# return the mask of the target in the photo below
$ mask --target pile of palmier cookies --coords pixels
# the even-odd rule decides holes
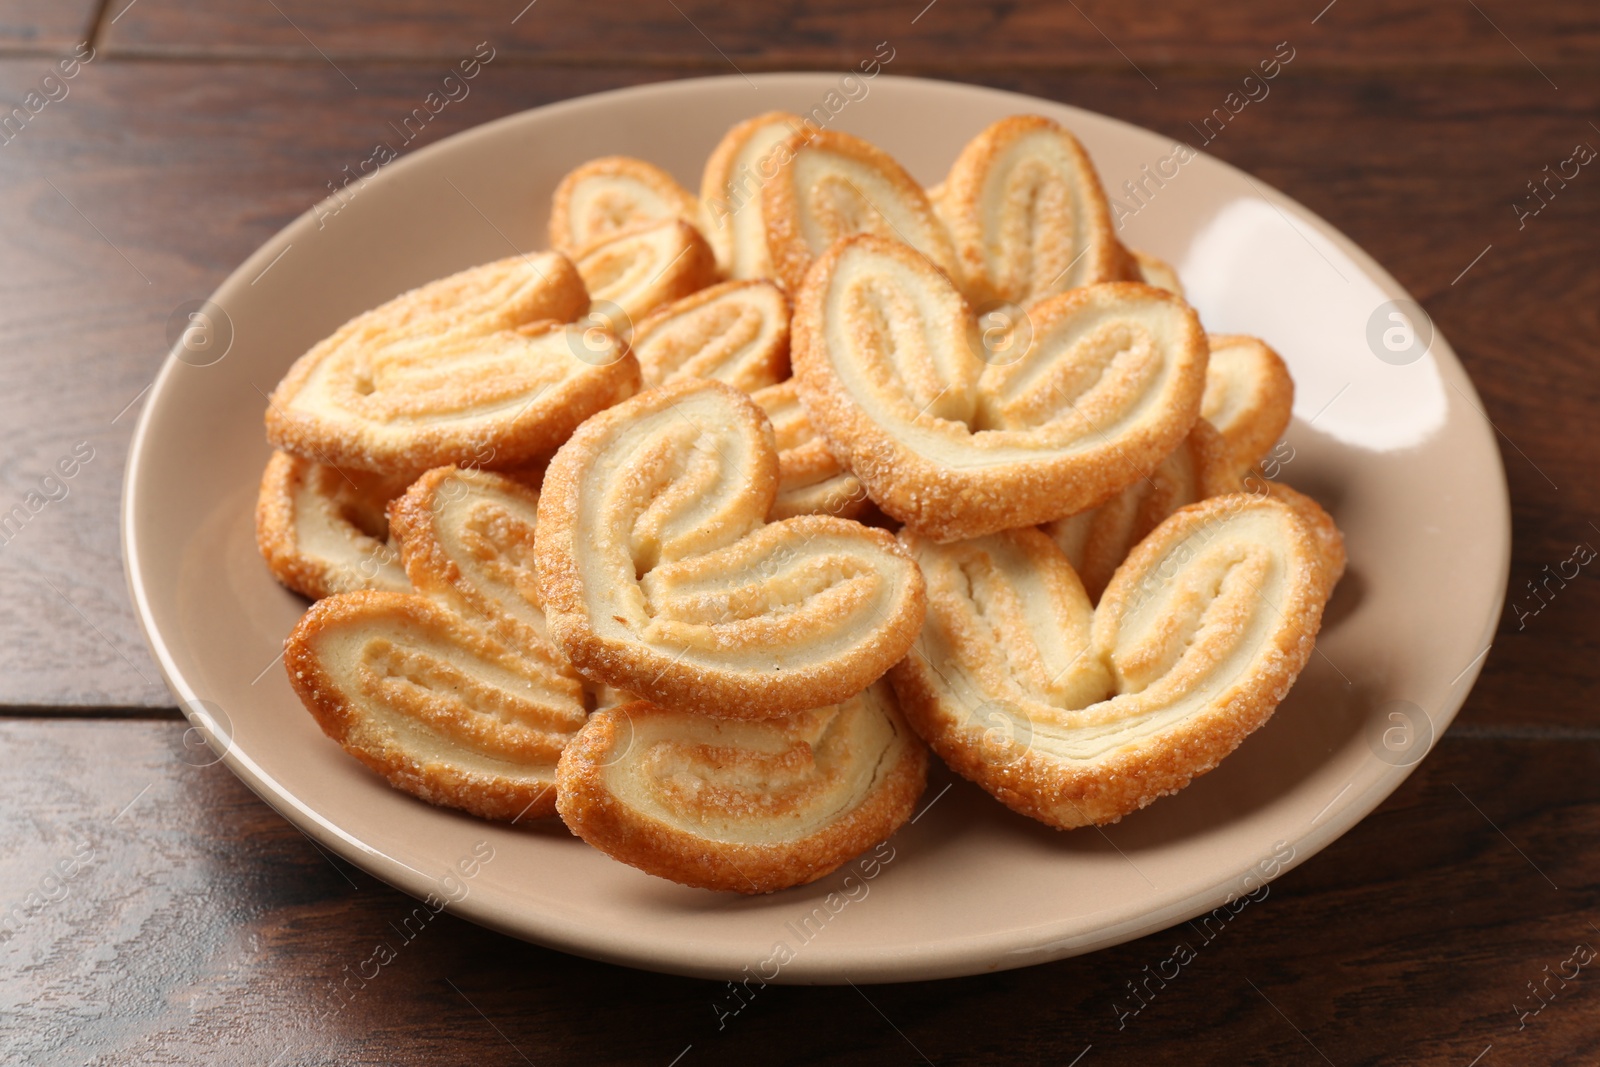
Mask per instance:
[[[709,158],[698,197],[649,162],[610,156],[572,170],[554,195],[549,252],[515,256],[444,277],[358,316],[300,357],[269,399],[265,423],[273,447],[256,510],[259,547],[280,582],[315,601],[285,643],[288,679],[323,731],[398,790],[497,821],[559,816],[575,835],[625,863],[687,885],[757,894],[816,880],[893,833],[917,811],[929,749],[1013,810],[1060,829],[1113,822],[1206,773],[1273,713],[1311,654],[1325,604],[1345,565],[1341,535],[1321,507],[1256,469],[1289,422],[1293,386],[1282,360],[1259,339],[1206,334],[1168,266],[1119,244],[1095,168],[1070,132],[1039,116],[1008,117],[976,135],[931,190],[873,144],[775,112],[733,127]]]

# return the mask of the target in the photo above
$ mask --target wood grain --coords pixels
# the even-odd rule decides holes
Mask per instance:
[[[649,5],[616,0],[480,0],[442,6],[422,0],[369,0],[333,5],[307,0],[279,0],[274,5],[192,5],[176,0],[144,0],[105,32],[105,43],[114,53],[163,55],[216,54],[238,57],[457,56],[486,39],[515,57],[580,64],[696,65],[708,71],[854,66],[884,40],[897,49],[896,63],[925,69],[1099,66],[1131,73],[1135,67],[1181,64],[1253,65],[1283,39],[1306,45],[1313,62],[1406,69],[1444,64],[1523,64],[1518,45],[1541,67],[1554,68],[1591,59],[1600,43],[1600,26],[1582,0],[1518,6],[1486,1],[1478,6],[1407,0],[1381,5],[1315,1],[1227,7],[1193,0],[1166,4],[1119,4],[1114,2],[973,4],[947,0],[785,0],[781,3],[733,5],[704,0]]]
[[[414,1063],[1152,1063],[1307,1064],[1589,1064],[1600,1060],[1600,976],[1586,967],[1539,1010],[1530,990],[1583,943],[1600,950],[1600,862],[1586,845],[1600,825],[1600,599],[1593,567],[1535,600],[1528,589],[1582,542],[1600,547],[1594,338],[1600,335],[1600,179],[1587,172],[1520,230],[1510,204],[1580,139],[1600,145],[1600,24],[1589,1],[1204,4],[849,2],[619,4],[616,0],[366,0],[199,5],[171,0],[10,0],[0,12],[0,101],[20,101],[60,55],[93,31],[97,58],[0,151],[0,513],[81,443],[94,456],[0,553],[0,854],[0,1060],[33,1063],[409,1064]],[[727,987],[618,969],[525,945],[443,914],[412,940],[395,931],[415,902],[318,849],[192,745],[147,655],[126,599],[116,528],[122,470],[137,403],[166,350],[165,320],[177,303],[208,294],[236,263],[325,192],[325,183],[481,39],[499,50],[471,97],[430,124],[422,143],[518,110],[598,90],[685,75],[851,66],[888,40],[894,73],[929,74],[1015,89],[1101,111],[1179,138],[1281,40],[1296,48],[1295,64],[1207,150],[1286,191],[1364,246],[1422,301],[1466,362],[1499,435],[1515,512],[1511,599],[1485,668],[1456,725],[1395,795],[1356,829],[1276,882],[1211,942],[1186,927],[1049,966],[932,984],[764,990],[719,1028]],[[1134,1015],[1130,990],[1182,942],[1197,954]],[[382,942],[399,957],[350,997],[333,991]]]
[[[1600,857],[1580,842],[1600,817],[1596,743],[1446,740],[1391,800],[1343,839],[1277,881],[1208,940],[1188,924],[1083,958],[982,977],[923,984],[757,989],[743,1010],[720,1021],[713,1004],[732,1005],[726,985],[613,968],[522,944],[443,914],[408,939],[395,929],[416,903],[325,853],[260,803],[220,765],[203,767],[174,721],[0,721],[0,816],[14,831],[0,845],[0,907],[22,911],[0,948],[8,1055],[25,1062],[226,1062],[319,1064],[518,1063],[700,1063],[914,1063],[1066,1063],[1092,1044],[1084,1063],[1166,1063],[1177,1046],[1194,1062],[1241,1064],[1362,1064],[1465,1065],[1492,1043],[1489,1063],[1589,1064],[1600,1051],[1600,976],[1585,970],[1536,1015],[1521,1021],[1511,1005],[1537,1006],[1526,987],[1584,943],[1599,950]],[[1128,992],[1182,943],[1196,955],[1174,979],[1149,984],[1142,1010]],[[334,991],[382,942],[398,957],[344,996]],[[73,860],[70,877],[46,880],[54,864]],[[992,906],[1005,907],[1005,885],[996,883]]]
[[[45,109],[0,155],[0,339],[12,357],[0,363],[0,415],[14,442],[0,458],[0,492],[8,509],[80,441],[95,450],[65,499],[51,504],[0,550],[0,592],[13,609],[0,617],[0,706],[169,706],[126,601],[116,523],[121,474],[138,398],[163,358],[166,319],[177,303],[204,295],[271,233],[315,202],[328,180],[432,84],[432,66],[342,65],[362,86],[358,93],[327,65],[286,68],[189,63],[129,64],[102,57],[84,69],[68,98]],[[1600,540],[1600,489],[1590,476],[1600,438],[1590,416],[1600,396],[1583,344],[1600,330],[1599,187],[1577,185],[1519,233],[1510,203],[1546,163],[1563,158],[1600,110],[1600,75],[1575,76],[1556,94],[1532,72],[1454,73],[1400,80],[1375,72],[1340,74],[1290,66],[1269,98],[1243,114],[1207,149],[1300,199],[1366,247],[1426,304],[1473,374],[1501,438],[1515,509],[1514,591],[1568,557],[1576,540]],[[1596,685],[1598,587],[1587,570],[1522,627],[1510,609],[1481,684],[1495,698],[1473,706],[1466,722],[1588,728]],[[1170,73],[1155,92],[1134,74],[975,74],[971,79],[1078,104],[1180,137],[1233,86],[1233,74]],[[461,107],[448,109],[425,131],[428,141],[542,102],[659,77],[642,69],[547,70],[491,65]],[[35,77],[32,60],[0,61],[0,91]],[[1455,286],[1450,282],[1491,242],[1495,247]],[[1336,130],[1347,151],[1329,151],[1328,130]]]
[[[49,54],[69,53],[73,46],[90,38],[96,14],[101,5],[100,0],[8,0],[0,10],[0,50]]]

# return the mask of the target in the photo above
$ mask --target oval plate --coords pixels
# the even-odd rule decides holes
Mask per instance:
[[[629,154],[659,163],[696,190],[701,163],[725,130],[760,108],[807,112],[842,100],[836,75],[799,74],[733,77],[671,82],[586,97],[508,117],[450,138],[389,165],[342,205],[331,200],[288,225],[233,273],[212,298],[232,322],[231,350],[205,367],[170,356],[144,405],[128,463],[122,532],[132,598],[169,685],[237,776],[311,838],[408,894],[449,899],[456,914],[515,936],[600,960],[717,979],[748,972],[773,982],[877,982],[955,976],[1044,962],[1136,938],[1206,912],[1318,852],[1389,796],[1452,719],[1476,677],[1499,617],[1509,564],[1509,511],[1501,459],[1473,388],[1448,344],[1403,304],[1402,288],[1352,242],[1291,199],[1219,161],[1181,151],[1160,135],[1066,105],[967,85],[880,76],[828,123],[884,146],[924,183],[937,183],[964,142],[996,118],[1027,111],[1054,117],[1083,139],[1119,208],[1123,239],[1174,264],[1209,330],[1264,336],[1290,363],[1298,390],[1279,477],[1320,499],[1346,533],[1351,564],[1330,605],[1317,653],[1277,715],[1211,775],[1112,827],[1058,833],[1013,814],[970,785],[936,769],[917,818],[884,846],[814,885],[753,899],[682,888],[614,862],[553,825],[503,827],[433,807],[392,790],[326,739],[296,700],[276,656],[306,603],[277,585],[255,551],[251,512],[268,449],[261,429],[266,396],[297,355],[352,316],[414,286],[478,263],[544,247],[549,196],[566,170],[599,154]],[[494,855],[469,881],[453,871],[488,850]]]

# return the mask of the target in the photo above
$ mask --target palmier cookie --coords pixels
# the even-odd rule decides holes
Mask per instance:
[[[1144,540],[1116,573],[1095,610],[1061,551],[1037,529],[1016,530],[943,547],[903,533],[929,580],[930,611],[916,650],[891,675],[909,722],[948,764],[1015,810],[1059,829],[1113,822],[1209,771],[1269,718],[1311,655],[1324,605],[1343,566],[1342,544],[1330,518],[1309,500],[1235,494],[1215,497],[1175,512]]]
[[[536,552],[541,596],[552,636],[582,674],[670,708],[724,717],[767,718],[839,702],[864,689],[904,655],[919,628],[924,606],[921,576],[903,549],[887,533],[831,516],[804,516],[767,524],[778,485],[778,459],[769,422],[749,397],[722,383],[694,380],[650,390],[587,421],[557,454],[547,473],[539,503]]]
[[[1215,495],[1241,491],[1243,486],[1229,450],[1221,435],[1203,418],[1197,421],[1184,441],[1157,466],[1148,477],[1132,483],[1115,496],[1096,507],[1046,524],[1043,528],[1061,550],[1076,571],[1090,600],[1097,602],[1111,577],[1132,549],[1178,508]]]
[[[715,280],[716,270],[712,252],[696,228],[679,219],[649,223],[603,237],[585,248],[575,261],[594,305],[614,304],[622,313],[607,320],[611,329],[627,338],[634,325],[654,310],[706,287]]]
[[[711,153],[703,171],[701,189],[703,229],[723,273],[734,279],[772,278],[774,274],[768,251],[761,192],[789,159],[791,150],[784,144],[791,135],[806,128],[802,118],[775,110],[734,125]]]
[[[894,833],[910,816],[925,784],[926,751],[903,721],[888,683],[882,681],[837,705],[761,722],[716,719],[639,702],[596,713],[564,752],[558,768],[558,810],[572,832],[613,857],[649,873],[690,886],[757,894],[815,881]]]
[[[858,138],[840,132],[808,130],[793,134],[780,146],[787,159],[762,190],[762,213],[775,277],[792,293],[799,288],[810,265],[840,238],[862,233],[906,242],[948,272],[955,273],[956,262],[946,230],[921,188],[888,153]]]
[[[812,514],[856,518],[865,510],[868,498],[859,480],[843,468],[809,420],[799,399],[795,382],[791,379],[755,392],[752,397],[768,417],[773,427],[779,462],[779,481],[778,490],[769,518],[774,521],[801,515]]]
[[[697,220],[699,208],[696,198],[663,169],[642,160],[618,155],[587,161],[564,176],[553,197],[549,228],[550,246],[572,257],[596,241],[643,224],[675,219],[692,223]]]
[[[1025,305],[1078,286],[1140,278],[1135,260],[1117,239],[1106,197],[1091,161],[1076,138],[1059,124],[1040,116],[1018,115],[995,122],[966,145],[952,166],[935,205],[948,229],[968,295],[978,304],[996,301]]]
[[[563,255],[548,253],[510,258],[433,282],[353,319],[298,359],[271,396],[265,418],[268,440],[286,451],[339,467],[413,476],[438,465],[467,464],[493,468],[519,467],[550,453],[587,416],[636,390],[637,365],[620,340],[605,331],[561,325],[583,313],[590,300],[576,269]]]
[[[775,284],[765,280],[728,281],[706,288],[657,309],[636,325],[630,344],[639,362],[644,386],[650,388],[676,380],[693,377],[720,380],[749,393],[789,378],[790,313],[787,297]]]
[[[1208,339],[1210,352],[1206,384],[1201,407],[1202,415],[1218,429],[1227,444],[1232,464],[1242,472],[1261,460],[1281,438],[1292,417],[1294,386],[1286,364],[1274,350],[1260,340],[1249,336],[1212,334]]]
[[[1206,340],[1192,309],[1170,294],[1136,283],[1112,283],[1073,290],[1036,305],[1025,318],[1029,332],[1004,362],[989,356],[966,301],[936,266],[901,243],[861,235],[836,244],[819,260],[796,299],[791,355],[802,402],[833,451],[886,513],[934,540],[947,541],[1043,522],[1094,506],[1154,470],[1187,434],[1198,416],[1207,356]]]
[[[285,644],[285,665],[292,686],[325,733],[394,787],[434,804],[457,808],[491,819],[511,820],[552,814],[555,807],[555,766],[562,750],[586,719],[582,688],[576,681],[502,645],[437,602],[415,593],[358,592],[335,595],[312,605]]]
[[[354,470],[346,472],[276,450],[263,473],[255,516],[257,545],[276,578],[285,586],[312,599],[360,589],[407,591],[410,587],[398,553],[390,542],[385,506],[406,487],[403,479]]]
[[[534,557],[538,493],[512,478],[491,472],[447,467],[426,472],[390,508],[391,527],[400,546],[405,571],[416,591],[440,602],[505,645],[578,682],[579,677],[551,640],[538,599]]]

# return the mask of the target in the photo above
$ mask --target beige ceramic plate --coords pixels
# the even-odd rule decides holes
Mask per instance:
[[[729,124],[765,109],[809,110],[848,100],[834,75],[777,75],[694,80],[607,93],[523,113],[475,129],[393,163],[341,207],[332,201],[296,220],[245,262],[212,298],[232,323],[231,347],[219,361],[169,359],[145,404],[128,465],[123,534],[132,595],[168,682],[236,775],[315,840],[407,893],[452,898],[456,913],[513,935],[594,958],[695,976],[730,977],[745,969],[782,982],[890,981],[960,975],[1047,961],[1131,939],[1206,912],[1319,851],[1393,792],[1463,703],[1497,623],[1508,568],[1509,516],[1502,466],[1473,389],[1448,344],[1403,304],[1403,289],[1355,245],[1289,198],[1206,156],[1178,163],[1166,138],[1061,104],[968,86],[879,76],[830,122],[886,147],[923,183],[936,183],[961,145],[993,119],[1036,111],[1063,121],[1088,145],[1110,192],[1151,170],[1137,202],[1123,190],[1126,241],[1174,263],[1209,330],[1262,335],[1288,359],[1298,386],[1284,479],[1324,502],[1346,534],[1351,562],[1310,665],[1273,720],[1212,775],[1108,829],[1057,833],[1011,813],[973,787],[936,770],[919,816],[876,855],[812,886],[752,899],[682,888],[616,863],[553,825],[507,828],[428,806],[390,789],[325,738],[297,702],[275,657],[306,603],[275,584],[252,544],[252,506],[267,451],[262,428],[263,396],[298,355],[349,317],[408,288],[476,263],[543,247],[549,195],[565,170],[593,156],[623,152],[660,163],[694,189],[703,159]]]

